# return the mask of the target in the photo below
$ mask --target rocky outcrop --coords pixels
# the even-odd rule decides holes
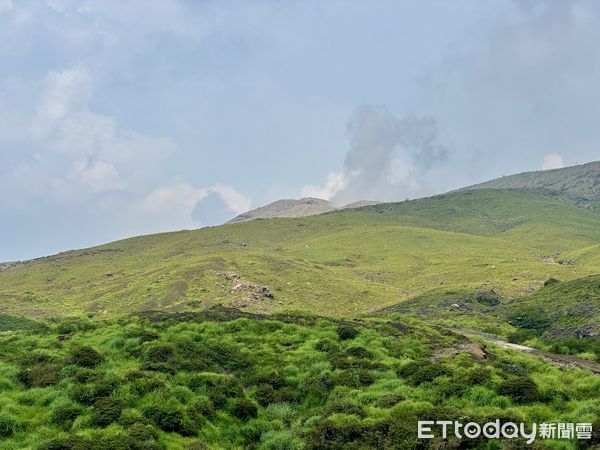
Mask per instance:
[[[233,303],[235,306],[244,308],[253,303],[265,301],[270,301],[274,300],[274,296],[267,286],[245,280],[238,274],[234,272],[224,272],[224,277],[232,283],[230,293],[239,293],[240,295],[239,299]]]

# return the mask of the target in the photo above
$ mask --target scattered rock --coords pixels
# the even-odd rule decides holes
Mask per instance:
[[[244,308],[251,304],[267,300],[273,300],[274,296],[267,286],[245,280],[238,274],[234,272],[226,272],[222,274],[228,281],[235,283],[231,289],[231,293],[241,293],[241,298],[236,302],[234,302],[234,306]]]
[[[441,303],[441,306],[445,307],[454,308],[463,311],[470,311],[474,309],[470,306],[462,302],[455,301],[451,303],[450,301],[446,301]]]
[[[598,336],[598,332],[596,331],[594,326],[591,324],[587,324],[580,328],[573,331],[573,336],[579,339],[587,338],[592,337]]]
[[[558,264],[563,265],[572,265],[576,264],[576,261],[572,259],[567,259],[569,260],[562,260],[558,261]]]
[[[587,324],[582,327],[574,329],[566,327],[567,328],[555,328],[553,327],[547,330],[546,331],[543,336],[548,339],[562,339],[574,337],[578,339],[582,339],[587,338],[598,336],[599,334],[596,326],[592,324]]]

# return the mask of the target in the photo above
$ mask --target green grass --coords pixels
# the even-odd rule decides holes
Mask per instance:
[[[498,418],[529,422],[593,422],[600,428],[599,376],[580,370],[563,369],[532,356],[466,340],[437,325],[472,328],[545,349],[595,359],[600,358],[600,338],[577,334],[598,332],[600,288],[600,215],[597,208],[580,209],[557,197],[533,192],[484,190],[457,193],[409,202],[376,205],[309,218],[260,220],[189,231],[139,237],[31,261],[0,272],[0,448],[67,449],[255,448],[260,449],[417,448],[416,419],[468,417],[480,422]],[[495,444],[451,442],[454,447],[498,448]],[[579,448],[577,443],[545,442],[541,448]]]
[[[358,210],[337,212],[309,218],[260,220],[197,230],[138,237],[90,249],[69,252],[30,262],[0,273],[0,298],[8,314],[44,317],[88,312],[116,316],[144,310],[178,311],[204,309],[217,304],[241,306],[256,312],[303,310],[336,317],[368,313],[441,290],[496,290],[504,299],[520,298],[536,291],[551,277],[567,281],[598,273],[600,268],[595,245],[600,241],[600,214],[578,208],[556,197],[521,191],[482,191],[451,194],[408,202],[370,206]],[[234,271],[248,282],[266,286],[274,295],[273,299],[242,301],[245,292],[231,292],[235,283],[223,276],[226,271]],[[569,264],[548,263],[542,258],[569,259]]]
[[[440,331],[409,318],[392,322],[381,319],[343,322],[306,315],[260,316],[224,309],[212,309],[202,313],[161,314],[147,313],[118,321],[83,318],[57,321],[42,329],[0,334],[0,434],[1,449],[234,449],[249,448],[268,449],[417,448],[416,421],[425,418],[473,420],[483,422],[501,417],[509,421],[598,422],[600,378],[581,370],[564,371],[540,359],[490,346],[486,348],[450,333]],[[578,448],[576,443],[545,441],[542,448]],[[461,446],[485,448],[485,443],[464,441]],[[474,349],[484,349],[485,361]]]

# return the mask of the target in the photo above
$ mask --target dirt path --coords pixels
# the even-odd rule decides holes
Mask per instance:
[[[600,363],[598,363],[573,356],[553,353],[505,341],[494,335],[488,333],[480,332],[463,328],[449,328],[449,330],[467,337],[479,337],[491,342],[504,348],[512,349],[535,355],[540,356],[555,365],[568,368],[578,368],[590,371],[600,375]]]

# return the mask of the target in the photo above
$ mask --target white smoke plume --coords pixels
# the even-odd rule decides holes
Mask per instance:
[[[419,178],[437,164],[446,159],[447,155],[446,149],[438,143],[438,131],[434,118],[419,118],[415,117],[397,118],[383,106],[364,105],[357,108],[348,122],[348,132],[350,140],[350,147],[345,157],[342,172],[331,172],[324,187],[306,186],[303,190],[303,195],[326,198],[337,204],[342,204],[362,199],[401,200],[408,196],[416,196],[426,193],[426,188]]]

